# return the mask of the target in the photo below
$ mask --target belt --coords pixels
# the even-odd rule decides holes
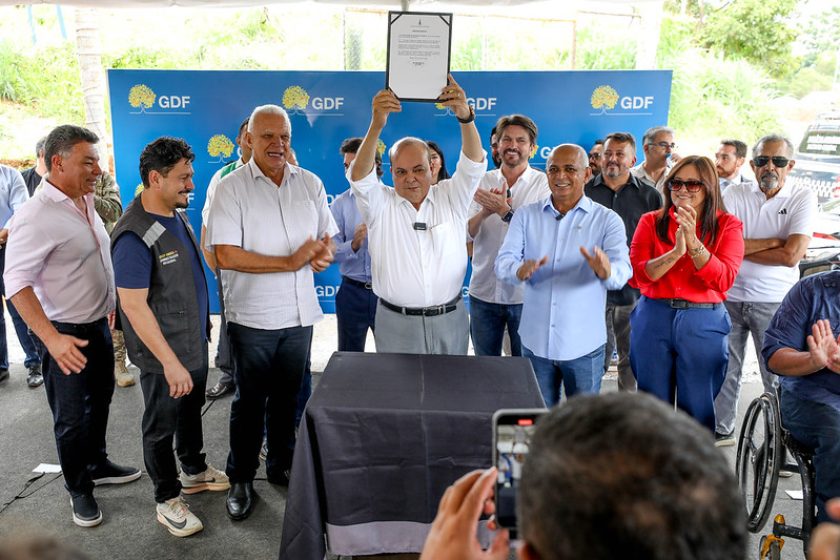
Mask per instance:
[[[342,275],[342,281],[360,288],[368,290],[372,290],[372,282],[363,282],[356,280],[350,278]]]
[[[70,323],[54,321],[51,321],[53,325],[58,331],[66,334],[67,332],[85,333],[99,329],[103,324],[107,324],[107,316],[100,319],[89,323]]]
[[[668,303],[672,309],[688,309],[692,308],[707,309],[712,309],[716,308],[720,304],[714,303],[699,303],[691,302],[681,299],[666,299],[661,301]]]
[[[422,308],[408,308],[395,305],[380,298],[379,301],[383,306],[395,312],[410,316],[423,316],[428,317],[442,315],[449,313],[455,310],[458,302],[461,298],[458,296],[451,301],[441,305]]]

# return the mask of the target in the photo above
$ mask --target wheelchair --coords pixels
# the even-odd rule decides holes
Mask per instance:
[[[786,537],[801,541],[807,558],[809,538],[816,519],[813,458],[813,451],[795,440],[782,426],[778,393],[767,392],[755,399],[750,405],[745,416],[737,445],[736,474],[744,506],[746,510],[750,532],[757,533],[764,527],[771,512],[777,490],[779,473],[782,469],[799,474],[803,491],[801,526],[789,525],[782,514],[775,515],[771,532],[761,538],[759,549],[759,559],[779,560]],[[792,457],[796,463],[787,461],[787,455]]]

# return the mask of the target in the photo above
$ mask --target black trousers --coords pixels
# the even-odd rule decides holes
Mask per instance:
[[[89,341],[88,345],[79,349],[88,361],[81,373],[65,375],[43,345],[38,341],[47,398],[53,415],[55,436],[59,460],[65,480],[65,486],[73,497],[92,493],[94,485],[87,469],[102,465],[107,458],[105,438],[110,404],[114,389],[114,360],[113,345],[106,318],[97,321],[85,324],[52,323],[59,332]]]
[[[191,475],[203,472],[207,467],[203,451],[203,433],[201,411],[204,404],[208,370],[206,361],[200,369],[190,371],[194,386],[189,394],[176,399],[169,396],[169,386],[163,374],[140,371],[140,381],[145,403],[145,410],[142,421],[144,463],[154,486],[155,501],[160,503],[178,496],[181,488],[173,452],[173,437],[175,449],[183,471]],[[207,355],[206,341],[203,355]]]
[[[231,406],[230,429],[230,452],[228,458],[226,472],[231,482],[248,482],[254,479],[259,463],[259,453],[264,432],[268,441],[268,454],[266,460],[266,472],[269,477],[281,475],[285,469],[290,469],[293,450],[289,443],[294,441],[294,421],[298,394],[306,365],[312,334],[312,327],[296,327],[274,330],[255,329],[234,323],[227,323],[235,366],[234,371],[236,390]]]

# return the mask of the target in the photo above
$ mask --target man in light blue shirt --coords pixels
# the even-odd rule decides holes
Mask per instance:
[[[524,355],[531,360],[546,406],[552,406],[558,402],[562,383],[567,397],[580,393],[599,393],[602,378],[606,329],[603,318],[608,290],[620,289],[632,275],[624,225],[617,214],[583,195],[584,186],[591,176],[587,153],[577,145],[565,144],[554,148],[545,164],[551,196],[546,200],[523,207],[515,214],[495,264],[496,275],[505,282],[525,284],[523,308],[519,331]]]
[[[334,237],[336,247],[335,262],[339,263],[342,282],[336,297],[336,311],[338,331],[338,351],[364,352],[368,329],[374,330],[378,298],[372,291],[371,265],[367,239],[367,227],[356,205],[356,197],[349,188],[334,200],[331,210],[339,231]],[[345,173],[355,158],[363,139],[359,137],[344,139],[339,151],[343,157]],[[382,178],[382,158],[378,151],[374,154],[377,175]]]

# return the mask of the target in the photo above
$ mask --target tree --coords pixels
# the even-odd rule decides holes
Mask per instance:
[[[784,77],[798,69],[799,65],[792,53],[792,44],[796,37],[796,31],[790,26],[789,19],[796,6],[796,0],[732,0],[719,9],[707,14],[699,30],[699,39],[702,45],[713,50],[730,59],[742,58],[766,69],[774,77]]]
[[[235,146],[229,138],[223,134],[218,134],[211,137],[208,143],[207,149],[209,156],[218,158],[218,163],[222,163],[225,158],[229,158],[233,152]]]

